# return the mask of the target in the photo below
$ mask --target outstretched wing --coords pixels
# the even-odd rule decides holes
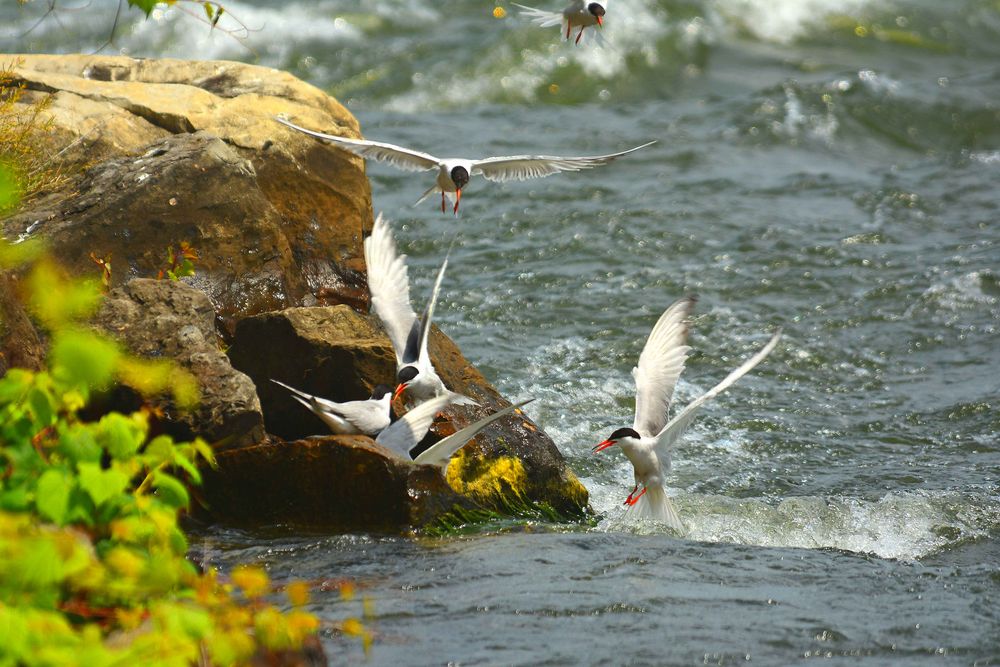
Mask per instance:
[[[364,251],[367,268],[369,289],[372,307],[382,322],[393,346],[397,360],[397,364],[401,364],[406,350],[408,337],[416,322],[416,315],[410,303],[408,276],[405,255],[397,254],[397,249],[387,222],[380,213],[376,220],[371,234],[364,242]]]
[[[511,413],[535,399],[528,399],[487,416],[443,439],[419,454],[414,460],[415,463],[447,466],[448,462],[453,454],[459,450],[485,427],[504,416]]]
[[[386,163],[403,170],[416,172],[429,170],[438,167],[440,160],[432,155],[388,143],[365,140],[359,140],[321,133],[301,127],[279,117],[274,117],[277,121],[291,128],[317,138],[322,139],[362,157],[373,159],[377,161]]]
[[[653,141],[631,149],[617,153],[599,156],[569,157],[547,156],[514,156],[489,158],[473,162],[472,174],[481,174],[488,180],[498,182],[539,178],[566,171],[578,171],[606,164],[616,159],[657,142]]]
[[[663,453],[668,451],[693,420],[700,406],[726,389],[746,374],[767,357],[777,344],[781,336],[781,329],[778,329],[769,341],[764,347],[731,373],[721,382],[700,397],[694,400],[672,419],[657,436],[657,451]]]
[[[379,444],[393,450],[407,460],[411,460],[410,451],[421,441],[428,431],[433,421],[434,416],[453,401],[453,394],[446,394],[426,401],[409,411],[379,434],[374,441]]]
[[[516,3],[511,3],[520,9],[520,13],[528,18],[537,25],[544,27],[549,27],[561,24],[564,20],[564,16],[562,12],[553,12],[526,6]]]
[[[636,400],[634,428],[642,437],[652,437],[659,433],[667,422],[668,411],[674,389],[681,373],[690,347],[685,344],[688,331],[687,321],[697,300],[696,297],[688,296],[674,303],[662,314],[650,334],[641,354],[637,366],[631,371],[636,385]]]

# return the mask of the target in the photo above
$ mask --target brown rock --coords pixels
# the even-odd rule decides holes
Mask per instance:
[[[0,274],[0,377],[6,374],[7,370],[15,367],[38,371],[44,367],[45,359],[45,348],[42,340],[32,323],[19,297],[19,279],[13,274]]]
[[[288,396],[289,392],[269,381],[274,378],[307,392],[336,401],[356,400],[367,397],[376,383],[391,384],[395,376],[395,359],[391,345],[374,318],[362,315],[345,306],[296,308],[247,318],[239,323],[229,354],[234,366],[249,375],[257,385],[268,432],[290,440],[328,432],[322,422]],[[569,469],[551,439],[522,414],[517,418],[504,418],[486,429],[453,458],[446,474],[451,486],[482,506],[506,513],[543,503],[565,516],[578,516],[587,510],[588,492]],[[480,401],[480,406],[450,406],[424,444],[428,445],[487,414],[510,405],[462,355],[454,343],[434,327],[429,347],[436,369],[448,387]]]
[[[206,470],[202,492],[209,517],[233,522],[256,524],[278,522],[328,527],[343,530],[397,530],[401,528],[423,526],[457,508],[472,509],[475,504],[454,492],[445,481],[439,468],[403,461],[365,436],[328,436],[288,442],[271,443],[220,453],[217,459],[218,469]]]
[[[27,88],[26,103],[47,92],[55,97],[48,113],[53,123],[53,135],[64,143],[67,172],[87,168],[68,185],[31,203],[29,208],[0,223],[0,233],[6,237],[41,236],[48,239],[57,258],[75,274],[94,274],[89,254],[112,258],[112,283],[118,286],[134,276],[153,276],[165,265],[166,245],[188,240],[199,253],[196,284],[210,296],[222,318],[235,318],[270,309],[316,302],[315,294],[321,290],[324,303],[334,303],[342,292],[346,302],[357,302],[364,280],[358,269],[363,229],[371,228],[371,196],[362,161],[275,123],[273,116],[283,112],[299,122],[334,133],[358,136],[357,122],[339,103],[314,87],[278,70],[236,63],[133,59],[124,56],[0,56],[4,61],[23,60],[15,72]]]
[[[163,408],[173,424],[173,435],[186,439],[199,436],[216,445],[217,450],[254,444],[264,439],[263,417],[253,383],[247,376],[234,369],[221,349],[214,328],[215,312],[206,294],[186,284],[168,280],[136,279],[108,293],[94,321],[118,339],[134,354],[146,357],[171,359],[192,373],[198,381],[201,399],[195,412],[179,413],[167,396],[152,399],[153,404]]]

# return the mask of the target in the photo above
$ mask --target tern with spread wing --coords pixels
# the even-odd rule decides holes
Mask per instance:
[[[433,464],[446,468],[451,456],[488,425],[534,400],[530,399],[517,403],[481,419],[441,440],[414,457],[412,451],[428,432],[436,413],[454,401],[453,396],[444,395],[428,400],[404,414],[401,418],[380,433],[375,439],[377,443],[418,464]]]
[[[575,44],[579,44],[586,27],[596,26],[603,27],[603,22],[606,11],[606,2],[588,2],[584,0],[574,0],[560,12],[553,12],[534,8],[515,3],[511,3],[520,8],[521,12],[533,22],[542,27],[548,27],[565,24],[566,39],[570,40],[572,30],[579,27],[579,31],[575,40]]]
[[[274,383],[290,391],[294,399],[318,416],[330,429],[333,434],[362,434],[374,437],[390,425],[392,389],[385,385],[376,385],[370,399],[338,403],[303,392],[277,380],[271,379]]]
[[[665,311],[652,330],[632,374],[636,384],[636,405],[633,427],[618,428],[605,440],[592,449],[596,453],[617,445],[633,465],[635,485],[624,504],[638,507],[639,515],[667,524],[675,531],[684,532],[684,525],[665,492],[665,478],[670,469],[671,453],[674,444],[693,420],[700,406],[726,389],[761,362],[775,347],[781,335],[780,328],[764,347],[727,376],[724,380],[688,405],[668,422],[668,412],[675,386],[682,371],[690,348],[686,343],[688,328],[687,320],[696,301],[695,297],[687,297],[676,302]]]
[[[439,158],[429,154],[382,142],[352,139],[318,132],[306,129],[276,116],[277,121],[293,129],[330,142],[339,147],[362,157],[386,163],[403,170],[415,172],[437,170],[436,183],[425,192],[414,205],[418,205],[431,195],[440,191],[442,212],[446,212],[446,198],[454,201],[454,214],[458,211],[463,189],[473,175],[482,175],[485,179],[496,182],[519,181],[543,177],[562,172],[583,170],[606,164],[621,157],[657,142],[650,142],[622,152],[598,156],[570,157],[524,155],[520,156],[495,157],[478,160],[459,158]]]
[[[410,300],[406,255],[398,254],[388,223],[380,213],[375,222],[371,234],[364,242],[364,250],[372,308],[381,320],[394,349],[397,362],[397,385],[393,395],[393,400],[405,391],[410,398],[422,401],[439,396],[450,396],[455,403],[475,403],[472,400],[448,390],[433,367],[428,350],[428,345],[434,309],[448,262],[446,257],[439,271],[429,300],[422,316],[418,318],[411,305]]]

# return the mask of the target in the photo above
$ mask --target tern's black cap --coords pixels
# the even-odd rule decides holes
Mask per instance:
[[[462,166],[456,166],[450,171],[450,176],[457,188],[461,189],[469,182],[470,176],[468,170]]]
[[[606,12],[605,8],[601,4],[593,2],[588,5],[588,11],[596,17],[603,17]]]

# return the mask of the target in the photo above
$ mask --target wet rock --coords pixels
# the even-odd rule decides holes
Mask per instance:
[[[171,359],[192,373],[198,381],[201,399],[195,412],[178,412],[169,397],[153,398],[153,404],[163,408],[172,427],[172,435],[186,439],[199,435],[220,450],[256,444],[265,438],[262,412],[253,383],[247,376],[234,369],[220,346],[214,327],[215,312],[207,296],[189,285],[169,280],[135,279],[108,294],[93,322],[108,331],[130,351],[139,356]],[[127,397],[118,396],[118,402],[127,402]]]
[[[276,522],[329,527],[341,530],[395,530],[426,525],[457,508],[470,509],[476,505],[452,490],[445,481],[438,467],[408,463],[364,436],[327,436],[287,442],[268,443],[218,454],[216,469],[206,470],[202,492],[207,514],[211,519],[256,525]]]
[[[290,440],[328,432],[323,423],[289,397],[287,391],[269,381],[275,378],[307,392],[339,402],[367,397],[376,383],[392,384],[395,374],[395,358],[390,343],[374,317],[362,315],[345,306],[294,308],[247,318],[239,322],[229,354],[234,366],[249,375],[257,386],[268,432]],[[446,474],[451,487],[482,506],[506,513],[544,503],[563,516],[578,516],[587,510],[588,492],[570,470],[552,440],[524,415],[500,420],[480,434],[452,459]],[[454,343],[435,327],[428,347],[437,370],[447,386],[480,402],[480,406],[453,406],[444,412],[423,445],[427,446],[487,414],[510,405],[464,357]]]
[[[14,73],[27,88],[26,103],[51,93],[52,134],[68,163],[63,169],[75,176],[60,191],[47,194],[0,224],[0,234],[10,239],[41,235],[48,240],[56,257],[77,275],[97,272],[89,255],[111,256],[113,285],[119,285],[134,277],[154,276],[166,264],[166,245],[187,241],[199,252],[194,283],[210,296],[224,322],[258,312],[300,304],[358,302],[364,287],[361,234],[372,225],[371,196],[362,161],[275,123],[273,116],[282,112],[307,126],[358,137],[357,121],[333,98],[284,72],[239,63],[133,59],[128,57],[25,55]]]

